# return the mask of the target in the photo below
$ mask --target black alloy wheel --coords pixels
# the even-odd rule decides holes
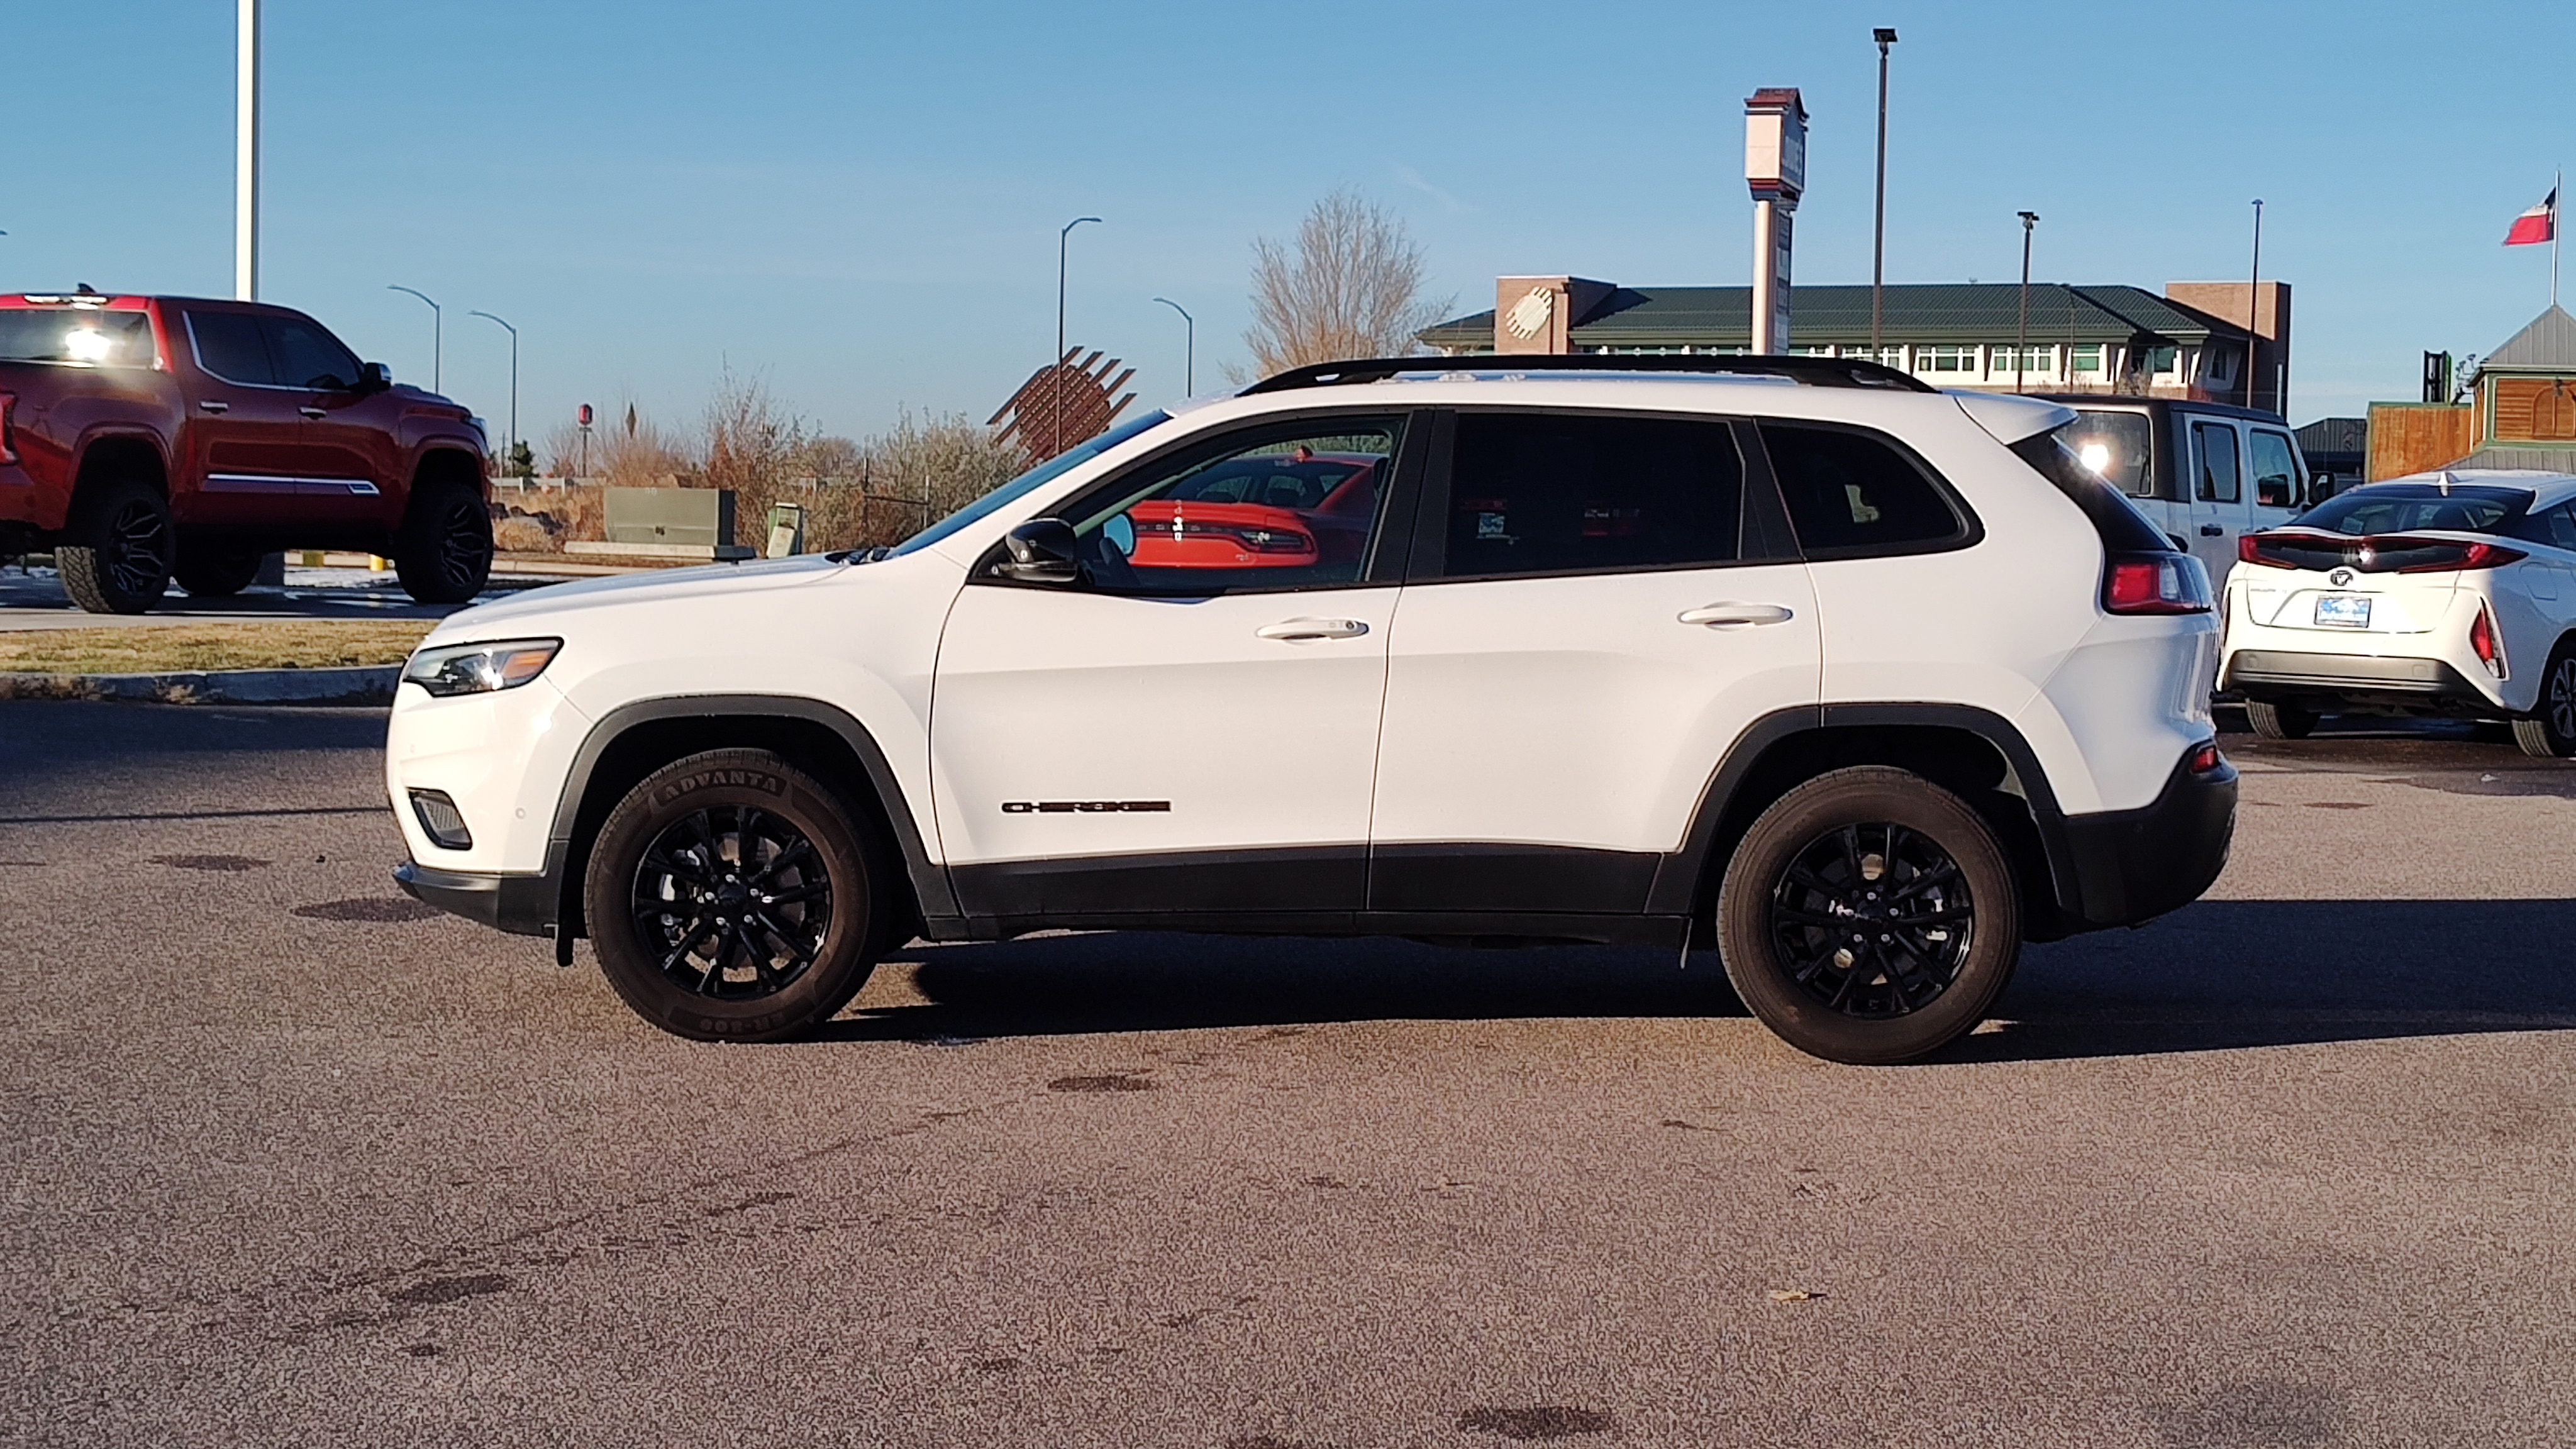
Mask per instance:
[[[593,841],[584,882],[584,917],[604,974],[619,995],[645,1019],[673,1033],[702,1040],[772,1041],[797,1036],[835,1015],[864,984],[876,959],[898,936],[903,888],[869,815],[787,759],[765,750],[723,749],[693,755],[658,770],[634,787],[609,815]]]
[[[1716,934],[1727,976],[1750,1010],[1789,1044],[1826,1060],[1874,1065],[1911,1061],[1935,1051],[1976,1027],[2008,982],[2018,957],[2022,922],[2017,877],[1995,830],[1960,797],[1907,770],[1863,765],[1829,772],[1789,789],[1753,823],[1726,866],[1716,905]]]
[[[427,484],[415,492],[396,550],[395,561],[400,582],[411,599],[424,604],[457,604],[471,601],[487,585],[494,547],[488,506],[474,489],[451,483]]]
[[[82,501],[70,532],[73,540],[56,549],[58,570],[65,589],[80,608],[93,613],[140,614],[160,600],[169,585],[174,543],[168,506],[156,488],[136,480],[110,483]]]
[[[1906,1015],[1930,1004],[1948,990],[1968,956],[1976,929],[1976,905],[1958,865],[1934,839],[1889,821],[1847,824],[1819,836],[1793,858],[1772,892],[1771,921],[1774,943],[1793,980],[1825,1008],[1864,1020]]]
[[[2516,742],[2527,755],[2546,758],[2576,756],[2576,641],[2562,642],[2546,666],[2533,716],[2512,721]]]
[[[663,828],[646,849],[636,871],[628,904],[639,935],[657,955],[659,971],[693,995],[737,1001],[770,996],[790,986],[817,962],[832,916],[832,882],[811,839],[784,816],[747,805],[719,805],[694,811]]]

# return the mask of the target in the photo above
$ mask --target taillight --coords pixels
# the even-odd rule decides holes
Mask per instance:
[[[2469,640],[2472,650],[2491,675],[2500,680],[2506,677],[2506,664],[2487,605],[2482,600],[2470,627]]]
[[[2239,536],[2239,561],[2269,567],[2324,571],[2343,566],[2365,573],[2418,573],[2486,569],[2512,564],[2528,556],[2524,551],[2496,543],[2395,535],[2353,537],[2303,529],[2283,529]]]
[[[2215,773],[2223,764],[2223,758],[2215,741],[2209,741],[2198,746],[2190,757],[2188,769],[2194,775],[2205,775]]]
[[[2284,559],[2267,555],[2264,549],[2262,536],[2255,533],[2244,533],[2239,536],[2238,554],[2240,562],[2260,566],[2282,568],[2291,568],[2296,566]]]
[[[2196,558],[2184,553],[2114,554],[2107,558],[2103,604],[2107,613],[2127,615],[2183,615],[2211,612],[2212,600],[2207,574]]]
[[[0,392],[0,465],[12,465],[19,461],[14,445],[13,424],[14,407],[16,400],[14,393]]]

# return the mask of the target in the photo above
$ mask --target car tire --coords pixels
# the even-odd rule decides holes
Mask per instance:
[[[2250,726],[2258,737],[2271,740],[2304,739],[2311,734],[2319,718],[2314,712],[2292,705],[2248,700],[2245,707]]]
[[[2531,716],[2512,721],[2515,741],[2526,755],[2547,758],[2576,756],[2576,648],[2563,641],[2551,656],[2544,673],[2535,710]]]
[[[899,893],[862,814],[830,788],[771,751],[727,748],[686,757],[649,775],[610,812],[593,844],[583,887],[589,934],[610,985],[640,1016],[667,1031],[696,1040],[774,1041],[801,1036],[835,1015],[862,988],[901,914]]]
[[[173,533],[167,501],[156,488],[140,480],[124,479],[85,492],[77,503],[64,541],[55,548],[59,579],[74,602],[87,613],[141,614],[161,600],[169,585],[173,552]]]
[[[469,603],[488,583],[494,548],[488,506],[474,489],[442,481],[415,488],[401,529],[396,538],[393,557],[402,588],[416,603],[438,605]]]
[[[1800,784],[1766,809],[1746,834],[1727,866],[1716,910],[1717,935],[1726,974],[1747,1007],[1782,1039],[1808,1054],[1848,1064],[1886,1065],[1919,1059],[1958,1039],[1978,1025],[2010,979],[2022,942],[2017,880],[2003,846],[1983,819],[1956,795],[1907,770],[1868,765],[1838,770]]]
[[[171,576],[191,597],[204,598],[227,597],[239,594],[256,579],[264,556],[259,550],[232,545],[196,542],[182,537]]]

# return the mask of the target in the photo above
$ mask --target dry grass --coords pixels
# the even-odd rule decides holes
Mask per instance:
[[[399,664],[435,624],[428,619],[133,626],[0,632],[0,673],[91,674],[151,674],[200,671],[345,667]]]

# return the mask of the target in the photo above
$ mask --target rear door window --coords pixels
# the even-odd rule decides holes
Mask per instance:
[[[2201,502],[2236,503],[2243,497],[2235,427],[2223,422],[2195,421],[2190,425],[2194,499]]]
[[[2149,498],[2157,495],[2152,462],[2152,424],[2146,413],[2108,410],[2081,410],[2076,422],[2059,431],[2069,448],[2087,466],[2131,498]]]
[[[1920,552],[1968,543],[1972,538],[1970,522],[1925,468],[1883,439],[1855,430],[1765,422],[1758,429],[1802,548],[1811,556]]]
[[[276,374],[257,315],[248,313],[191,310],[185,314],[200,368],[221,380],[244,385],[261,386],[276,385]]]
[[[1728,564],[1742,558],[1744,467],[1732,424],[1714,419],[1470,412],[1458,416],[1453,447],[1443,575],[1450,578],[1631,571]]]

